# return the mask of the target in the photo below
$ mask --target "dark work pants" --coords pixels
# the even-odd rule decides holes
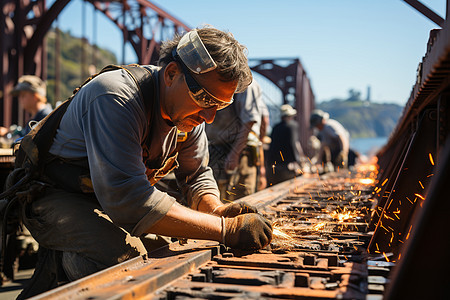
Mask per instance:
[[[25,225],[39,244],[50,252],[47,256],[48,263],[61,264],[63,270],[69,281],[73,281],[134,257],[144,254],[153,249],[146,249],[140,238],[132,236],[125,230],[113,224],[107,215],[103,213],[99,204],[93,196],[77,193],[72,193],[57,189],[47,188],[44,196],[37,199],[25,208],[23,220]],[[45,281],[52,279],[36,273],[44,272],[38,268],[43,255],[38,260],[38,266],[33,277],[41,276],[44,280],[44,285],[53,286]],[[167,241],[155,241],[155,249],[168,243]],[[58,265],[51,271],[58,270]],[[41,282],[34,285],[41,285]]]

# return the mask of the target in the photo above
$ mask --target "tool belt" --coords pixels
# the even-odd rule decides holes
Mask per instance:
[[[94,193],[87,157],[79,159],[69,159],[52,155],[50,153],[50,158],[45,166],[44,173],[49,180],[49,183],[53,186],[70,192],[87,194]]]

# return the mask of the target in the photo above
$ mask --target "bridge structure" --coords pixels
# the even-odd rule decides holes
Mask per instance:
[[[24,124],[29,117],[9,93],[22,75],[29,74],[37,75],[44,80],[47,78],[47,64],[54,63],[47,61],[45,41],[45,37],[58,16],[71,0],[56,0],[48,8],[45,0],[1,0],[0,43],[0,106],[2,110],[0,117],[0,124],[6,127],[12,124]],[[101,12],[122,31],[123,41],[122,48],[128,43],[136,53],[137,59],[136,63],[143,64],[152,64],[157,62],[161,41],[168,39],[179,33],[190,30],[189,26],[149,1],[143,0],[101,1],[87,0],[84,2],[91,4],[97,12]],[[304,128],[300,134],[302,145],[306,146],[307,138],[310,134],[308,127],[309,114],[314,106],[314,95],[305,71],[298,58],[270,59],[256,59],[251,62],[253,71],[257,72],[266,77],[282,91],[283,101],[297,107],[300,128]],[[86,64],[81,61],[82,69]],[[85,59],[82,53],[81,60]],[[81,73],[88,75],[87,71]],[[283,60],[283,65],[278,63]]]
[[[255,206],[278,226],[270,247],[255,253],[243,253],[226,249],[220,245],[194,241],[188,246],[172,243],[165,253],[150,253],[148,257],[139,257],[43,294],[33,299],[59,299],[82,295],[86,298],[107,299],[133,297],[164,299],[186,298],[259,299],[266,297],[274,299],[443,299],[448,296],[449,269],[448,250],[450,246],[448,236],[450,204],[448,194],[450,182],[450,45],[449,0],[447,4],[447,16],[445,20],[425,9],[419,1],[405,0],[439,25],[441,29],[431,31],[426,53],[418,66],[417,78],[398,124],[386,144],[378,153],[377,174],[371,166],[353,175],[345,170],[325,175],[309,174],[278,184],[241,200]],[[300,89],[308,98],[313,95],[300,82],[307,79],[299,61],[292,59],[286,64],[291,69],[281,68],[287,63],[276,59],[263,59],[250,62],[252,69],[266,77],[282,90],[285,102],[298,103]]]

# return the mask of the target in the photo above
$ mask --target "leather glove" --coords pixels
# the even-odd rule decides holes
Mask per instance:
[[[257,250],[262,248],[269,244],[272,238],[272,225],[270,221],[259,214],[253,213],[239,215],[233,218],[224,218],[225,225],[224,223],[223,233],[224,239],[223,243],[227,246],[237,249],[248,250]]]
[[[217,207],[213,210],[213,214],[229,218],[235,217],[242,214],[252,213],[256,213],[258,212],[256,208],[254,207],[241,202],[234,202],[226,204]]]

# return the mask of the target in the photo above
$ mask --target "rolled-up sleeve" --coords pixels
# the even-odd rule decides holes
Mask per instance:
[[[193,209],[197,209],[199,203],[202,197],[207,194],[213,194],[219,198],[219,193],[216,181],[214,179],[212,170],[208,165],[209,159],[208,142],[203,123],[192,130],[188,135],[188,139],[183,143],[179,152],[178,159],[181,166],[174,172],[177,178],[178,184],[181,188],[186,198],[188,206]]]
[[[161,219],[168,211],[174,203],[175,199],[151,186],[145,174],[145,166],[142,160],[142,153],[141,140],[147,123],[144,112],[142,107],[135,102],[113,95],[105,94],[97,97],[91,102],[82,119],[82,124],[94,190],[100,204],[115,224],[123,228],[135,236],[139,236],[147,232],[149,228]]]

